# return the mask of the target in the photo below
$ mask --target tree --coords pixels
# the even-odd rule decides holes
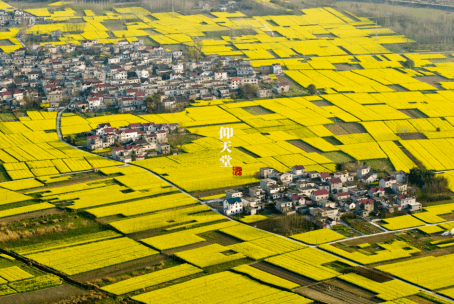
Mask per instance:
[[[236,97],[235,93],[231,92],[233,93],[230,93],[230,98],[232,99],[236,99]]]
[[[317,89],[315,85],[314,84],[310,84],[307,88],[308,91],[310,95],[315,95],[317,93]]]
[[[216,72],[221,70],[224,66],[222,62],[223,61],[218,60],[215,66],[214,71]]]
[[[448,182],[446,178],[442,176],[436,175],[434,171],[425,169],[416,168],[412,168],[409,173],[408,178],[409,183],[417,187],[416,191],[417,193],[417,198],[423,201],[435,201],[451,199],[450,198],[451,191],[450,193]]]
[[[146,105],[148,113],[156,113],[161,102],[161,95],[159,94],[155,94],[151,96],[148,96],[145,100]]]
[[[255,85],[249,84],[243,84],[239,86],[239,91],[240,95],[242,98],[251,100],[256,94],[257,90],[257,88]]]
[[[179,127],[177,127],[173,133],[169,137],[169,143],[173,146],[179,149],[177,150],[180,151],[182,146],[186,143],[186,131],[183,129]]]
[[[404,67],[410,68],[414,68],[415,64],[415,62],[411,59],[407,59],[403,64]]]
[[[39,111],[39,105],[40,103],[38,98],[36,98],[28,96],[24,96],[23,98],[24,104],[25,102],[24,108],[27,109],[38,109]]]
[[[76,136],[73,134],[69,135],[67,137],[67,142],[73,145],[75,145]]]

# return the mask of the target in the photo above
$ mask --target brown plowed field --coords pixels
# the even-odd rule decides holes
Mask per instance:
[[[321,282],[321,283],[301,288],[303,293],[308,289],[319,292],[320,293],[329,295],[332,298],[334,298],[338,301],[333,301],[333,302],[353,304],[375,304],[376,302],[369,299],[364,298],[358,295],[349,292],[336,286]]]
[[[364,298],[371,299],[375,297],[375,293],[373,293],[369,291],[339,279],[335,278],[326,281],[326,283],[344,290],[350,293],[355,294]]]
[[[16,294],[0,297],[0,304],[36,304],[41,303],[56,302],[60,300],[84,294],[86,291],[75,286],[64,283],[62,285],[46,289],[25,293]]]
[[[171,258],[161,254],[156,255],[128,262],[115,265],[97,270],[92,271],[85,273],[79,274],[72,277],[75,280],[84,283],[90,281],[107,277],[111,277],[128,272],[134,271],[140,269],[142,269],[148,266],[151,266],[159,264],[162,262],[170,261]]]
[[[257,262],[249,265],[253,267],[266,272],[277,276],[287,280],[298,284],[301,286],[307,286],[316,283],[316,281],[289,271],[274,265],[264,262]]]
[[[350,134],[347,131],[338,124],[334,124],[330,125],[325,125],[326,128],[335,135],[343,135]]]
[[[321,153],[321,151],[304,142],[300,140],[290,140],[289,143],[304,151],[308,153],[314,152]]]

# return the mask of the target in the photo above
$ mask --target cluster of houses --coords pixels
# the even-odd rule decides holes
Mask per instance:
[[[186,105],[191,100],[212,100],[218,98],[228,98],[237,92],[241,84],[249,84],[267,86],[257,90],[257,97],[270,97],[274,92],[279,94],[290,91],[288,83],[274,83],[269,74],[282,75],[282,69],[279,63],[263,68],[257,73],[248,61],[212,55],[197,61],[185,61],[182,51],[169,51],[160,46],[146,46],[140,39],[131,43],[123,39],[116,44],[100,44],[97,40],[81,41],[81,47],[72,44],[52,45],[33,44],[30,50],[22,48],[10,54],[0,53],[0,101],[13,109],[24,104],[24,96],[34,98],[51,110],[72,101],[71,108],[82,112],[108,109],[117,109],[121,112],[144,111],[146,107],[145,100],[147,96],[159,95],[162,108],[171,110],[177,108],[179,103]]]
[[[96,129],[89,133],[92,135],[87,136],[86,148],[92,150],[100,150],[112,147],[112,159],[127,163],[133,160],[142,160],[148,157],[152,157],[158,154],[171,154],[171,148],[168,142],[168,135],[177,131],[178,123],[170,124],[138,123],[132,123],[127,126],[116,128],[112,127],[110,123],[98,124]]]
[[[267,204],[274,205],[276,211],[285,214],[291,214],[300,213],[306,215],[308,219],[316,223],[335,225],[344,213],[353,212],[362,217],[368,217],[376,215],[382,212],[393,213],[397,211],[417,211],[422,209],[422,205],[416,201],[416,197],[407,195],[407,174],[402,171],[391,172],[389,176],[377,180],[377,173],[371,172],[369,166],[362,166],[357,168],[356,172],[339,171],[333,174],[313,171],[307,172],[303,166],[294,166],[291,171],[282,173],[267,167],[260,169],[260,185],[249,187],[246,193],[235,190],[226,190],[226,197],[223,201],[222,210],[227,215],[231,215],[243,213],[248,214],[255,214],[259,210],[264,209]]]
[[[6,10],[0,9],[0,26],[5,27],[17,27],[22,25],[26,25],[30,26],[34,24],[36,21],[36,17],[28,13],[24,12],[23,11],[14,9],[10,11]]]

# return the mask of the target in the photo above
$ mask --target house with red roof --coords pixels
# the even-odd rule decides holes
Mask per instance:
[[[328,190],[317,190],[312,192],[310,197],[313,201],[317,202],[323,200],[327,200],[329,198],[329,194]]]
[[[369,189],[368,193],[369,197],[381,197],[385,195],[385,189],[383,187],[377,186],[379,187],[374,187],[370,189]]]
[[[364,198],[365,199],[361,199],[356,202],[355,212],[359,215],[363,217],[365,217],[369,216],[374,212],[375,206],[374,202],[372,199]]]

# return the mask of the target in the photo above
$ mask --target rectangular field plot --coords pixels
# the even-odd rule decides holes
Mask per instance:
[[[173,303],[218,303],[225,302],[231,304],[251,303],[262,304],[274,304],[283,303],[290,304],[297,303],[301,304],[312,303],[313,301],[293,293],[280,290],[257,282],[245,276],[226,271],[194,279],[190,281],[163,288],[133,297],[133,299],[147,304],[158,303],[162,304]]]
[[[396,170],[402,170],[406,172],[409,172],[411,168],[417,167],[415,163],[393,142],[391,141],[384,141],[378,143],[381,149],[387,154],[395,169]]]
[[[433,226],[426,226],[420,227],[417,229],[427,234],[441,233],[445,231],[445,230],[435,225],[431,225]]]
[[[110,223],[110,225],[123,233],[132,233],[147,230],[167,227],[173,225],[190,223],[195,224],[206,223],[225,219],[225,217],[212,211],[207,205],[200,205],[199,206],[191,207],[153,214],[129,219],[122,220]]]
[[[17,281],[33,277],[33,275],[23,270],[17,266],[11,266],[13,267],[9,267],[0,269],[0,277],[8,282]]]
[[[107,240],[94,243],[59,249],[28,255],[27,257],[50,267],[68,274],[73,275],[118,264],[129,261],[157,254],[158,252],[136,242],[128,238],[124,237],[111,240]]]
[[[275,275],[266,272],[248,265],[241,265],[233,268],[234,271],[239,273],[246,274],[251,277],[261,282],[273,285],[284,289],[291,290],[300,287],[300,285],[290,281],[281,278]]]
[[[203,233],[212,231],[228,229],[227,227],[231,228],[233,226],[240,226],[237,222],[231,221],[226,221],[228,222],[223,222],[181,231],[157,236],[144,239],[140,241],[162,251],[185,246],[207,241],[205,239],[197,235]]]
[[[28,213],[54,208],[55,206],[51,204],[47,203],[41,203],[32,205],[9,209],[1,211],[0,212],[0,218],[2,218],[16,215]]]
[[[90,213],[97,217],[104,217],[113,215],[117,214],[121,214],[125,216],[129,216],[147,213],[179,207],[198,203],[196,200],[187,195],[182,193],[177,193],[179,194],[166,195],[154,198],[147,199],[118,204],[111,206],[100,207],[87,210]]]
[[[13,289],[20,293],[30,292],[36,290],[43,289],[47,288],[61,285],[61,280],[58,276],[51,274],[47,274],[45,275],[31,278],[19,281],[13,282],[8,285]]]
[[[340,275],[340,273],[332,269],[323,266],[323,264],[338,261],[349,263],[344,261],[343,261],[336,257],[314,248],[306,248],[304,249],[269,258],[264,261],[304,276],[319,281],[326,280]]]
[[[0,183],[0,187],[3,188],[10,190],[17,191],[26,189],[37,188],[45,185],[34,179],[29,179],[27,180],[15,181],[3,183]]]
[[[46,199],[51,200],[51,202],[73,201],[73,204],[67,207],[73,209],[81,209],[103,205],[131,200],[141,198],[143,198],[158,194],[167,193],[176,189],[172,187],[166,188],[158,187],[140,191],[134,191],[130,192],[129,188],[118,185],[109,185],[107,186],[102,187],[59,195],[46,197]]]
[[[433,224],[438,223],[445,222],[446,220],[430,212],[424,212],[420,213],[417,213],[413,214],[413,216],[427,223]]]
[[[222,229],[220,231],[224,233],[244,241],[251,241],[257,239],[268,237],[272,236],[272,234],[268,232],[250,227],[251,226],[239,224],[234,226]]]
[[[375,267],[378,269],[392,274],[400,278],[428,289],[433,290],[447,287],[454,286],[454,272],[446,270],[454,268],[454,254],[448,254],[448,255],[433,257],[435,256],[429,256],[398,263],[391,264]]]
[[[0,189],[0,205],[13,203],[25,201],[33,199],[32,198],[32,197],[18,193],[17,193],[13,191],[1,188]]]
[[[375,253],[370,255],[357,251],[351,252],[345,251],[341,249],[331,245],[325,244],[320,245],[319,247],[325,250],[341,256],[348,259],[365,265],[377,263],[402,258],[411,257],[411,253],[421,252],[420,250],[407,244],[406,242],[399,241],[395,241],[390,244],[379,243],[375,244],[384,250],[375,251]]]
[[[230,248],[217,244],[211,244],[211,245],[189,250],[176,253],[175,255],[180,258],[187,262],[202,268],[224,263],[245,258],[247,257],[240,253],[228,254],[224,254],[224,252],[228,252]]]
[[[308,247],[304,245],[297,242],[290,241],[284,238],[273,235],[271,236],[257,239],[246,242],[236,244],[229,246],[229,248],[239,253],[241,253],[255,260],[263,259],[268,257],[293,251]]]
[[[433,206],[424,207],[425,210],[431,213],[438,215],[451,214],[454,210],[454,203],[450,203],[448,204],[444,204]]]
[[[28,255],[39,252],[44,251],[53,250],[70,246],[79,245],[92,242],[109,239],[122,236],[114,231],[107,230],[105,231],[81,235],[62,239],[58,240],[46,241],[33,244],[25,246],[14,248],[11,250],[21,255]]]
[[[425,223],[409,215],[403,215],[405,216],[400,216],[392,218],[383,219],[383,221],[387,223],[386,224],[382,224],[383,227],[390,230],[396,230],[415,227],[419,226],[423,226],[426,224]]]
[[[147,274],[135,277],[116,283],[106,286],[100,288],[116,295],[126,294],[133,291],[171,281],[180,278],[202,272],[202,270],[189,264],[184,264],[157,271]]]
[[[332,230],[328,229],[318,229],[320,230],[316,230],[309,232],[298,234],[291,236],[291,238],[301,241],[307,244],[320,244],[338,240],[343,239],[346,237]]]
[[[344,275],[339,276],[339,278],[350,283],[361,287],[367,290],[377,293],[376,297],[385,300],[389,301],[400,298],[413,295],[419,293],[419,289],[403,282],[396,280],[391,280],[386,282],[380,283],[377,282],[354,273],[349,273]]]

